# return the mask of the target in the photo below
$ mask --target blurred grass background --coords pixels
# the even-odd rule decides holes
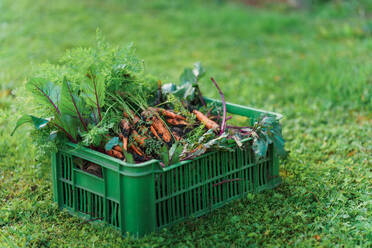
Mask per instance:
[[[107,247],[120,246],[143,247],[241,247],[256,246],[275,247],[279,246],[368,247],[372,246],[372,157],[372,94],[372,63],[370,53],[372,46],[372,0],[342,0],[224,1],[174,1],[156,0],[56,1],[0,0],[0,246],[51,247]],[[37,148],[31,145],[28,128],[23,128],[14,137],[9,136],[17,118],[25,109],[19,97],[22,93],[21,89],[33,66],[47,60],[56,63],[67,48],[93,45],[97,26],[111,43],[122,46],[134,41],[139,56],[145,60],[147,72],[156,75],[165,82],[176,81],[183,68],[201,60],[209,75],[216,78],[229,101],[284,114],[283,127],[290,156],[280,164],[284,183],[279,188],[259,194],[251,194],[244,200],[235,202],[205,217],[185,222],[139,240],[129,237],[122,238],[119,233],[101,225],[80,224],[81,220],[58,210],[52,199],[49,159],[35,157]],[[219,97],[209,80],[201,81],[202,90],[209,96]]]

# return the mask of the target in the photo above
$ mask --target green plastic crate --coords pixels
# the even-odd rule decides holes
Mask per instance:
[[[141,164],[130,164],[93,150],[72,144],[52,156],[52,166],[54,199],[58,204],[60,208],[66,208],[69,212],[86,218],[104,222],[120,230],[122,234],[130,233],[139,237],[186,219],[206,214],[224,205],[232,200],[242,198],[247,192],[258,192],[265,189],[270,189],[280,184],[278,157],[274,153],[275,148],[270,144],[266,157],[257,162],[255,162],[249,138],[244,143],[243,148],[233,147],[235,151],[218,151],[210,152],[192,160],[185,161],[163,168],[157,160],[148,161]],[[262,114],[273,115],[281,118],[280,114],[273,113],[228,103],[226,108],[229,113],[248,117],[252,123]],[[102,178],[88,173],[79,169],[74,163],[74,158],[80,158],[97,164],[102,167]],[[206,98],[206,101],[214,101],[220,104],[221,102]]]

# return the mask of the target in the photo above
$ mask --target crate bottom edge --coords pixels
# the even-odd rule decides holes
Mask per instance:
[[[204,210],[193,214],[187,217],[176,220],[168,224],[163,225],[155,228],[153,232],[158,232],[164,228],[168,228],[177,224],[182,223],[188,221],[195,221],[196,218],[200,217],[205,216],[211,213],[215,210],[223,207],[232,202],[238,200],[242,200],[249,193],[257,193],[266,190],[274,189],[282,183],[281,177],[276,178],[266,185],[260,186],[252,192],[247,192],[241,195],[242,196],[237,196],[227,200],[224,202],[216,204],[208,209],[209,210]],[[92,218],[90,215],[77,211],[70,207],[64,205],[60,205],[58,201],[55,201],[61,211],[66,210],[70,215],[78,217],[84,220],[91,220],[90,223],[95,224],[102,224],[106,227],[108,227],[113,230],[117,231],[123,236],[127,236],[126,232],[122,232],[120,227],[116,227],[111,225],[104,220]],[[138,238],[151,234],[149,233],[141,236],[134,236]]]

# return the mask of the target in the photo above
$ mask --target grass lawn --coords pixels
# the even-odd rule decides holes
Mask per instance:
[[[117,0],[63,1],[0,0],[0,247],[54,247],[117,247],[121,246],[142,247],[236,247],[260,246],[271,247],[286,246],[309,247],[372,247],[372,62],[371,58],[372,34],[371,4],[367,1],[345,1],[306,11],[290,10],[282,6],[260,9],[231,3],[219,5],[211,1],[122,1]],[[97,26],[101,29],[107,40],[115,45],[126,45],[133,40],[139,55],[146,61],[146,70],[165,81],[176,81],[181,70],[196,61],[202,61],[209,75],[216,78],[229,101],[284,114],[283,126],[290,157],[281,162],[282,185],[276,189],[257,194],[250,194],[243,200],[234,202],[204,217],[188,221],[138,240],[131,237],[123,237],[116,231],[102,225],[81,224],[81,220],[59,210],[52,200],[50,160],[44,157],[36,158],[37,147],[31,145],[30,129],[22,128],[13,137],[9,136],[17,117],[26,111],[25,102],[15,95],[22,95],[22,87],[33,66],[47,60],[54,62],[70,47],[93,45]],[[208,96],[219,97],[211,82],[204,78],[202,89]]]

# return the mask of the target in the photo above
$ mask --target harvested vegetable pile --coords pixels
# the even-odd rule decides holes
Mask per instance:
[[[269,144],[274,143],[279,153],[285,155],[284,142],[278,120],[271,116],[263,116],[252,126],[233,126],[227,124],[232,118],[227,116],[224,96],[216,81],[212,77],[210,84],[216,87],[221,97],[221,105],[206,103],[198,86],[199,81],[206,73],[200,62],[195,64],[193,68],[186,68],[180,78],[179,84],[163,83],[158,78],[144,74],[143,62],[136,57],[131,47],[124,49],[112,48],[98,36],[97,45],[93,48],[79,48],[67,52],[58,65],[43,64],[28,81],[26,87],[32,98],[36,115],[24,115],[18,121],[15,129],[25,123],[32,123],[35,128],[33,135],[41,150],[45,151],[63,146],[67,141],[85,146],[129,163],[137,163],[157,158],[164,167],[182,160],[192,159],[210,150],[219,149],[231,149],[231,144],[236,143],[239,147],[248,138],[252,141],[257,160],[265,155]],[[81,164],[82,169],[95,172],[94,164]]]

